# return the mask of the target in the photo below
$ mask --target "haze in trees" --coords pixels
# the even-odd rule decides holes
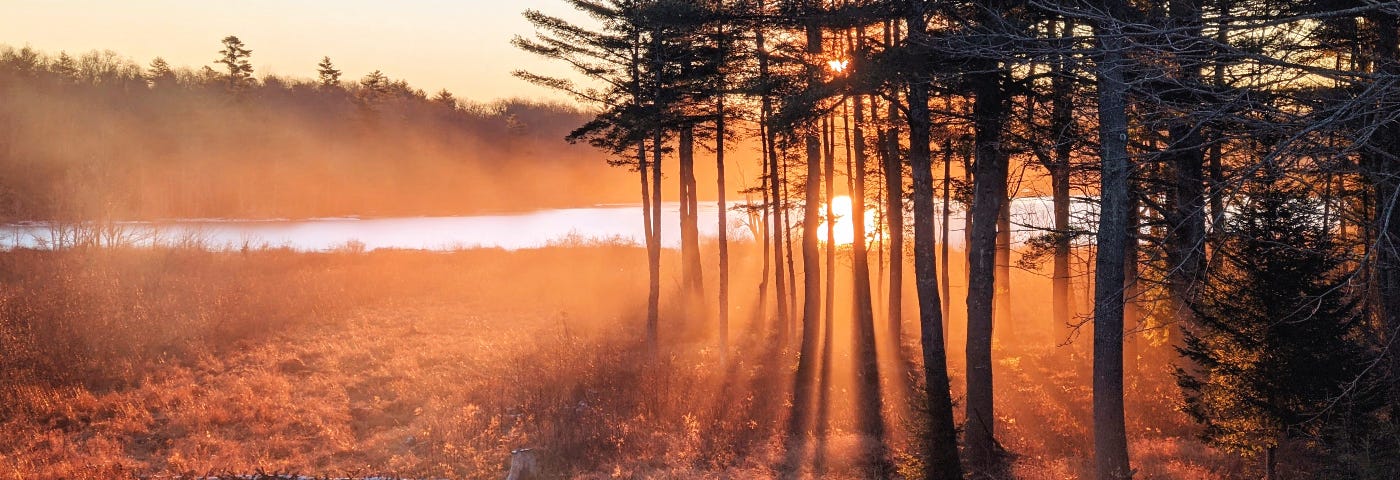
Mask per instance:
[[[32,48],[0,48],[0,155],[6,181],[0,197],[0,217],[13,221],[100,219],[135,220],[186,218],[300,218],[333,216],[436,215],[510,211],[628,201],[626,177],[613,177],[597,153],[559,140],[586,117],[574,107],[526,100],[479,104],[464,99],[434,100],[407,83],[379,73],[369,85],[340,83],[339,72],[324,58],[318,81],[265,75],[255,80],[233,60],[244,89],[232,105],[224,72],[175,66],[158,57],[145,68],[113,51],[95,51],[74,56],[44,53]]]

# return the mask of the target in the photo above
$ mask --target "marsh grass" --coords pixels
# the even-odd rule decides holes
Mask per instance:
[[[768,372],[751,366],[717,367],[714,351],[676,336],[673,352],[647,367],[638,345],[637,319],[633,293],[644,286],[645,270],[630,267],[636,248],[597,244],[516,252],[476,250],[443,253],[399,251],[299,253],[283,250],[212,252],[195,249],[20,250],[1,254],[4,357],[0,393],[0,478],[105,478],[159,474],[187,475],[255,471],[350,475],[389,474],[416,477],[493,478],[502,477],[511,448],[539,448],[546,471],[560,473],[604,472],[648,476],[660,471],[761,468],[762,462],[743,464],[771,433],[752,421],[743,401],[718,406],[707,393],[715,384],[767,385],[756,378]]]
[[[346,249],[320,254],[277,249],[209,252],[201,248],[22,250],[0,253],[0,443],[0,478],[120,478],[276,472],[355,477],[384,475],[413,478],[503,478],[512,448],[539,449],[540,464],[551,478],[773,478],[779,463],[795,355],[754,325],[744,297],[736,295],[731,362],[720,364],[709,326],[665,305],[662,354],[651,360],[641,349],[645,251],[621,242],[564,240],[549,248],[515,251],[481,249],[440,252]],[[1051,349],[998,355],[1000,437],[1017,456],[1011,470],[1019,478],[1075,478],[1091,472],[1087,451],[1087,363],[1066,363]],[[1171,408],[1174,392],[1158,382],[1130,382],[1130,431],[1139,478],[1230,478],[1240,473],[1237,464],[1201,446]],[[848,421],[839,407],[825,445],[834,450],[822,478],[867,478],[858,468],[861,445],[869,442],[838,426]],[[917,422],[906,415],[896,419],[892,449],[900,473],[918,474]],[[917,379],[917,362],[908,361],[897,374]],[[962,379],[955,363],[954,396],[960,399]],[[736,265],[752,263],[739,248]],[[665,270],[663,283],[677,276]]]

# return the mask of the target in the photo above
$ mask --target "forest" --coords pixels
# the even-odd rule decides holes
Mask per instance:
[[[0,254],[0,348],[12,353],[0,359],[0,475],[16,478],[293,478],[297,475],[433,478],[1387,479],[1400,467],[1400,2],[1365,0],[981,0],[558,0],[569,16],[528,9],[514,46],[559,68],[516,71],[514,76],[573,98],[578,107],[520,101],[486,106],[420,92],[377,71],[349,83],[326,57],[318,80],[254,79],[242,41],[228,36],[212,68],[173,70],[160,59],[143,68],[109,53],[44,55],[29,48],[0,51],[0,156],[4,216],[15,221],[209,216],[422,215],[593,202],[628,202],[643,230],[642,241],[573,237],[531,249],[228,251],[194,246],[13,249]]]
[[[1183,396],[1179,409],[1198,424],[1207,445],[1261,459],[1265,477],[1276,479],[1279,449],[1340,459],[1352,454],[1394,461],[1397,372],[1393,229],[1400,98],[1394,83],[1399,68],[1396,3],[1224,1],[976,2],[904,1],[776,2],[571,1],[603,25],[593,30],[538,12],[527,12],[537,36],[516,38],[521,49],[571,65],[587,82],[520,71],[519,77],[563,90],[603,110],[571,136],[612,152],[640,175],[640,198],[651,206],[649,232],[658,232],[662,172],[673,142],[681,196],[681,302],[703,311],[702,263],[695,238],[694,144],[711,142],[721,165],[727,136],[758,135],[764,154],[764,272],[758,293],[764,304],[771,276],[777,339],[795,344],[797,362],[786,441],[789,466],[801,463],[815,430],[824,430],[819,397],[827,388],[834,315],[851,324],[855,430],[869,439],[871,471],[887,472],[879,352],[902,349],[899,260],[890,261],[888,319],[876,319],[865,222],[857,221],[850,249],[851,307],[833,312],[834,248],[818,247],[835,239],[822,206],[842,182],[858,213],[882,204],[890,252],[912,251],[922,376],[915,380],[923,420],[919,450],[926,478],[961,478],[964,472],[999,475],[1010,452],[998,440],[993,364],[1031,343],[1061,343],[1081,335],[1091,338],[1092,452],[1096,479],[1132,477],[1125,422],[1124,377],[1168,364]],[[1030,183],[1048,184],[1055,220],[1019,263],[1051,261],[1052,290],[1045,320],[1011,315],[1010,201]],[[950,393],[948,319],[949,288],[949,206],[953,198],[966,207],[965,389],[957,402]],[[648,239],[651,270],[646,336],[649,350],[658,349],[658,236]],[[721,357],[728,347],[726,253],[722,235],[719,244],[718,326]],[[1091,276],[1092,309],[1072,314],[1071,275]],[[1090,229],[1076,228],[1070,218],[1075,191],[1097,203]],[[1092,263],[1075,274],[1074,256],[1092,256]],[[800,256],[790,253],[793,222]],[[1024,182],[1029,170],[1046,180]]]
[[[180,218],[300,218],[351,215],[455,214],[575,205],[584,202],[622,201],[599,184],[573,180],[601,171],[601,155],[558,140],[588,117],[571,106],[523,100],[478,104],[443,90],[431,95],[377,70],[355,79],[341,72],[328,56],[317,63],[318,78],[300,79],[252,72],[252,49],[233,36],[228,44],[210,43],[210,58],[225,62],[197,68],[173,66],[159,56],[143,66],[111,50],[47,54],[30,47],[0,47],[0,161],[7,180],[0,191],[0,217],[11,221],[112,219],[145,220]]]

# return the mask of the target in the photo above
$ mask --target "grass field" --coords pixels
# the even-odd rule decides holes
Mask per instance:
[[[650,362],[639,348],[646,277],[644,251],[627,246],[563,245],[544,249],[516,251],[298,253],[278,250],[214,253],[196,250],[13,251],[0,255],[0,445],[0,478],[105,478],[264,472],[352,476],[380,474],[420,478],[504,478],[512,448],[535,448],[548,475],[581,478],[767,478],[779,466],[794,354],[775,346],[742,300],[757,295],[751,286],[736,287],[733,361],[721,365],[708,325],[691,323],[673,307],[663,313],[663,354]],[[1012,471],[1020,478],[1071,478],[1089,474],[1087,366],[1043,348],[998,356],[999,439],[1016,457]],[[1191,439],[1191,427],[1171,409],[1178,392],[1146,373],[1130,385],[1129,426],[1138,478],[1224,478],[1244,474],[1240,462],[1222,457]],[[834,478],[864,478],[849,457],[862,440],[844,432],[839,390],[832,399],[834,427],[825,437],[828,461],[807,473]],[[913,442],[919,428],[910,415],[887,412],[896,464],[905,473],[918,471]],[[954,367],[954,396],[960,398],[960,368]]]

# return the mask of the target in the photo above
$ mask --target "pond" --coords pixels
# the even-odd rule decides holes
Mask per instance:
[[[549,209],[526,212],[462,216],[365,218],[354,217],[254,220],[192,219],[145,222],[115,222],[100,229],[91,224],[65,225],[43,222],[27,222],[0,226],[0,248],[49,248],[80,243],[82,238],[100,238],[103,245],[187,245],[213,249],[288,248],[301,251],[397,249],[447,250],[471,248],[501,248],[509,250],[557,245],[574,245],[598,242],[641,245],[644,239],[641,204],[612,204],[578,208]],[[1014,238],[1018,243],[1051,225],[1049,198],[1017,198],[1012,209]],[[666,202],[662,208],[662,243],[667,248],[676,248],[679,241],[679,202]],[[746,242],[754,239],[749,214],[733,209],[743,202],[732,203],[729,219],[731,241]],[[700,235],[710,238],[718,237],[717,206],[711,202],[699,204]],[[949,243],[962,244],[962,207],[954,204]],[[1079,224],[1091,208],[1081,201],[1073,208]],[[801,211],[794,211],[794,224]]]

